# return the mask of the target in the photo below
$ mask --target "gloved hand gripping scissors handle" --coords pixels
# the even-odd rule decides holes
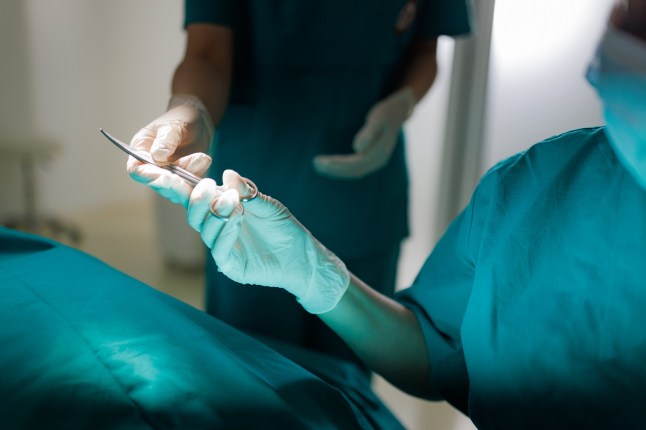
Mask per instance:
[[[155,162],[149,153],[134,150],[128,145],[111,135],[100,127],[99,131],[112,143],[117,147],[129,155],[141,162],[153,165],[169,171],[179,176],[192,186],[194,187],[203,179],[184,169],[172,163],[168,163],[162,164]],[[256,185],[250,180],[245,178],[244,180],[252,191],[247,195],[240,197],[240,202],[247,202],[253,199],[257,196],[258,192]],[[225,221],[229,218],[219,214],[215,208],[216,198],[211,205],[211,213],[215,216]],[[222,186],[216,186],[223,193],[226,189]],[[241,205],[241,209],[244,213],[244,206]]]

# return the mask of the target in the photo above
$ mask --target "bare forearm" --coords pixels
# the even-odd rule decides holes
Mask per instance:
[[[191,24],[187,30],[187,42],[184,58],[175,71],[172,83],[172,94],[191,94],[198,97],[207,108],[215,125],[217,126],[227,106],[232,76],[233,50],[233,33],[231,29],[222,26],[205,24]]]
[[[424,340],[421,330],[413,313],[397,302],[374,291],[357,278],[352,276],[350,287],[336,307],[331,311],[318,316],[341,337],[368,366],[392,383],[410,394],[422,396],[430,390],[427,384],[430,369]]]
[[[643,40],[646,40],[646,0],[627,0],[619,2],[613,11],[611,18],[611,22],[619,29],[634,36]]]
[[[414,42],[410,49],[402,81],[402,87],[407,86],[412,90],[416,100],[418,101],[424,96],[434,83],[437,73],[438,68],[436,55],[437,41],[418,41]]]
[[[215,125],[217,125],[222,117],[226,108],[228,102],[230,83],[230,73],[218,66],[201,59],[185,59],[177,68],[174,75],[172,83],[172,94],[191,94],[197,96],[207,108]]]

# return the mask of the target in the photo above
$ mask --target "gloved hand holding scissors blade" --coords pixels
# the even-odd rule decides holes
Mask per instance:
[[[131,174],[136,180],[149,186],[163,196],[176,203],[180,203],[185,207],[187,207],[190,194],[195,186],[204,179],[199,175],[204,170],[201,166],[195,167],[191,156],[183,157],[185,169],[178,163],[157,163],[147,151],[137,150],[119,140],[100,128],[101,133],[112,143],[130,156],[128,163],[132,168]],[[214,205],[215,199],[211,208],[213,215],[222,219],[228,219],[218,214]],[[255,192],[239,199],[245,201],[255,198]],[[228,191],[221,186],[215,186],[220,194]],[[247,180],[250,189],[256,190],[255,186],[251,181]],[[210,164],[210,158],[208,158],[206,165]],[[194,154],[204,156],[209,157],[204,154]]]
[[[170,100],[167,112],[137,132],[131,141],[130,148],[135,151],[148,152],[156,164],[161,165],[172,161],[174,165],[186,170],[200,177],[207,171],[211,163],[211,158],[204,153],[210,145],[213,135],[213,124],[206,108],[197,97],[190,95],[173,95]],[[166,198],[185,207],[188,203],[188,197],[192,188],[184,181],[176,176],[168,174],[154,165],[143,163],[139,160],[131,156],[128,161],[127,168],[129,173],[133,179],[150,187]]]

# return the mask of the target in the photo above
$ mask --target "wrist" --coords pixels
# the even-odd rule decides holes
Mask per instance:
[[[307,289],[303,295],[297,298],[298,301],[305,310],[313,314],[321,314],[334,309],[349,287],[350,281],[350,275],[344,263],[333,253],[320,245],[321,250],[317,251],[323,253],[323,258],[318,258]]]
[[[173,94],[169,100],[167,110],[169,110],[180,105],[187,105],[193,107],[198,111],[207,131],[210,142],[214,132],[214,123],[208,110],[204,104],[197,96],[190,94]]]
[[[394,93],[392,97],[397,99],[401,106],[401,111],[403,116],[403,120],[402,122],[407,120],[412,114],[415,108],[417,101],[413,89],[409,86],[405,86],[400,89]]]

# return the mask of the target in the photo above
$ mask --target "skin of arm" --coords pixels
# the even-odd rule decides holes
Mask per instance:
[[[175,70],[172,82],[172,94],[191,94],[198,97],[207,108],[216,127],[225,112],[228,100],[232,74],[233,40],[233,31],[226,27],[208,24],[190,24],[187,29],[187,39],[184,57]]]
[[[417,103],[426,94],[433,84],[437,75],[438,68],[437,57],[437,39],[432,40],[417,40],[413,42],[408,53],[401,86],[404,87],[408,86],[412,91]]]
[[[402,390],[416,396],[427,397],[430,393],[429,380],[430,368],[426,346],[421,329],[413,313],[398,302],[375,291],[353,275],[351,275],[350,285],[336,307],[330,311],[319,315],[322,321],[338,334],[369,367]]]
[[[646,41],[646,0],[627,0],[625,1],[620,1],[615,7],[611,16],[611,23],[617,28],[633,36]]]

